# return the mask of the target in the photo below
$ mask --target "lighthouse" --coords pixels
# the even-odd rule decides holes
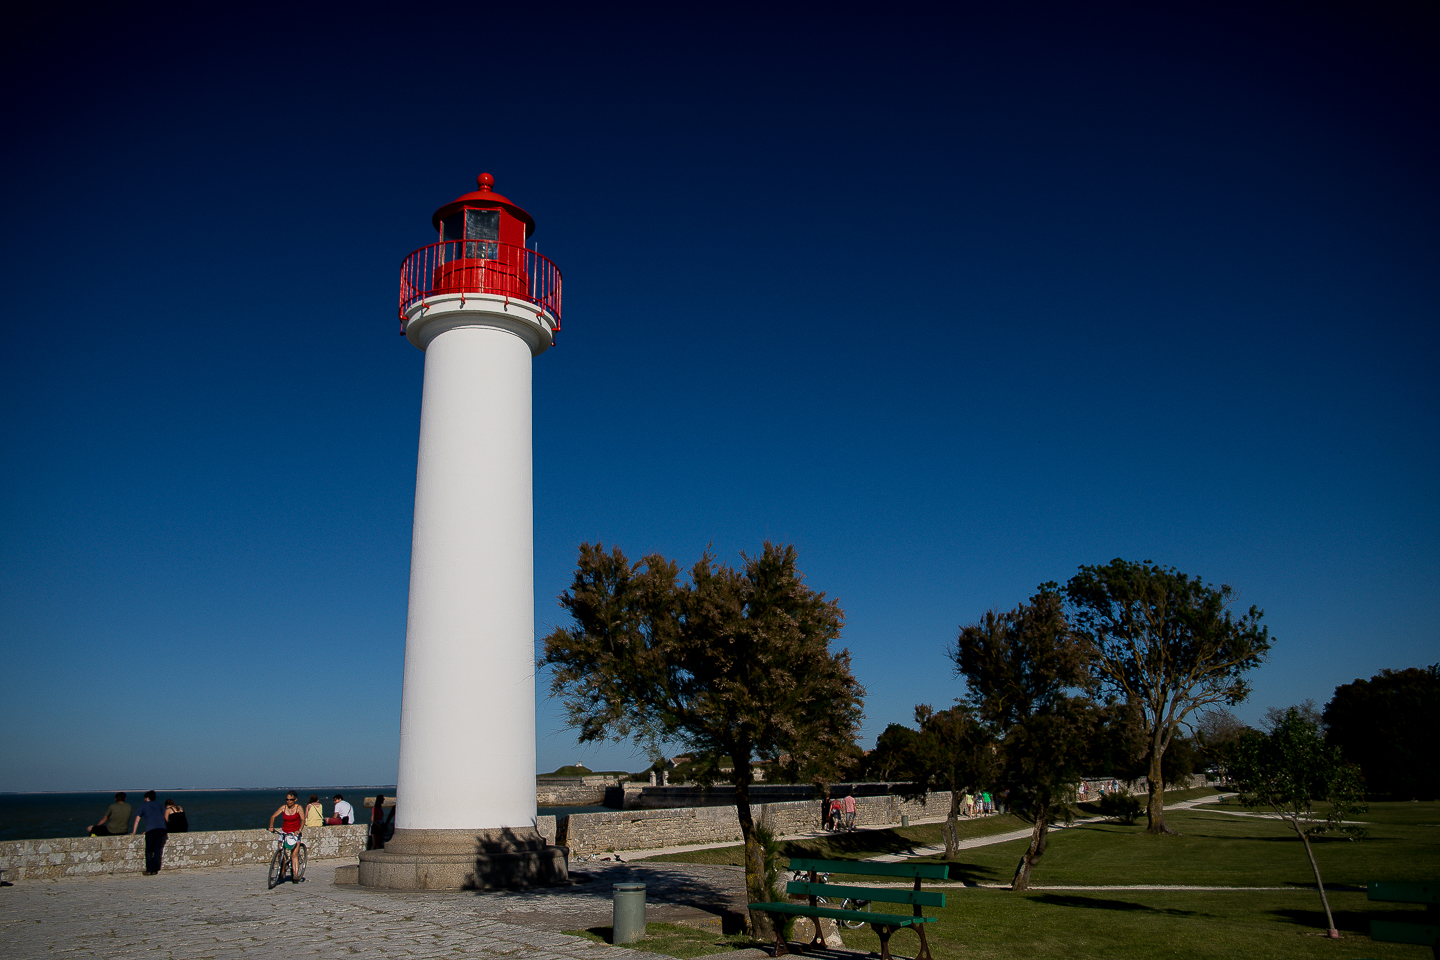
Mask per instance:
[[[494,177],[482,172],[476,190],[441,206],[431,217],[438,241],[413,252],[402,261],[398,310],[403,336],[425,353],[405,647],[395,834],[382,850],[362,853],[358,881],[365,886],[395,889],[473,889],[555,882],[567,876],[563,850],[547,846],[536,829],[531,360],[551,347],[561,319],[561,278],[558,269],[526,244],[536,225],[528,212],[494,190]]]

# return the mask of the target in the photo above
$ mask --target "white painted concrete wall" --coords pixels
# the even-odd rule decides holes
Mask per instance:
[[[473,295],[436,300],[410,318],[406,335],[426,351],[403,682],[397,827],[404,829],[460,829],[533,826],[536,818],[533,638],[533,511],[531,433],[531,359],[550,343],[550,330],[529,311],[498,298]]]

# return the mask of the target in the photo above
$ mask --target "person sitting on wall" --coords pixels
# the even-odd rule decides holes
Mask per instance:
[[[114,801],[107,809],[99,822],[87,828],[89,836],[102,836],[121,835],[128,832],[129,819],[132,811],[131,805],[126,802],[126,792],[116,792]]]
[[[324,822],[323,806],[319,801],[318,795],[312,794],[305,808],[305,815],[304,828],[308,829],[322,826]]]
[[[188,819],[183,809],[172,799],[166,799],[165,804],[165,811],[167,832],[188,832]]]
[[[334,798],[333,816],[339,819],[341,824],[352,824],[354,821],[354,813],[353,808],[349,803],[344,800],[342,795],[337,793]]]

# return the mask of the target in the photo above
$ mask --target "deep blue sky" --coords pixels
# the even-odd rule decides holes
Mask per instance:
[[[20,21],[6,65],[4,180],[0,634],[6,681],[0,790],[394,782],[422,356],[394,332],[399,259],[433,239],[428,217],[485,171],[539,222],[534,240],[564,271],[566,309],[560,343],[533,366],[537,640],[558,625],[579,542],[597,540],[691,564],[707,545],[729,563],[768,539],[795,544],[810,585],[840,600],[856,674],[869,690],[864,744],[923,701],[943,706],[963,692],[943,653],[959,627],[1089,563],[1149,558],[1236,588],[1264,610],[1277,644],[1240,716],[1331,694],[1338,683],[1440,659],[1434,623],[1440,573],[1435,353],[1440,305],[1436,23],[1407,6],[1184,3],[1127,7],[1007,4],[933,12],[870,6],[793,19],[763,9],[549,11],[518,20],[471,8],[306,19],[278,11],[213,21],[182,8]],[[539,678],[539,766],[644,767],[631,747],[578,748]]]

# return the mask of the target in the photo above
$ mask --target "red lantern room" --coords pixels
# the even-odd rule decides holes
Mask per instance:
[[[526,241],[535,229],[535,222],[528,213],[505,197],[493,191],[494,177],[487,172],[477,176],[477,190],[456,199],[438,209],[432,217],[432,222],[438,231],[440,241],[471,241],[477,244],[498,243],[523,248]]]
[[[477,189],[442,206],[431,217],[439,235],[438,242],[414,252],[403,261],[399,310],[403,334],[413,311],[425,309],[429,297],[457,294],[468,294],[483,294],[531,303],[553,319],[553,330],[560,329],[560,275],[556,266],[525,245],[535,228],[535,221],[523,208],[493,190],[494,176],[483,172],[477,179]]]

